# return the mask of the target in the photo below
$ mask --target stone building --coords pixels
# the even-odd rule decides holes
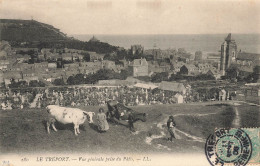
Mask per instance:
[[[116,66],[114,61],[104,60],[102,62],[101,60],[102,66],[104,69],[116,70]]]
[[[22,79],[28,83],[33,80],[37,80],[38,81],[39,80],[37,75],[36,75],[34,71],[26,70],[24,71],[22,71]]]
[[[99,54],[95,52],[88,51],[87,54],[89,54],[89,57],[91,62],[99,60],[103,60],[105,55],[106,54]]]
[[[260,63],[260,54],[255,53],[239,52],[237,56],[236,63],[241,66],[250,66],[254,67],[259,65]]]
[[[192,64],[187,64],[183,65],[180,69],[180,72],[179,73],[183,75],[198,75],[199,73],[199,68]]]
[[[133,75],[134,77],[143,76],[147,76],[149,75],[148,70],[148,64],[146,60],[147,59],[135,59],[133,62],[132,69],[133,67]]]
[[[223,89],[219,91],[219,101],[223,101],[227,100],[227,93],[225,89]]]
[[[172,82],[162,81],[159,85],[158,89],[160,89],[166,91],[170,91],[175,92],[180,94],[185,95],[187,91],[187,89],[184,85],[183,83],[176,82]]]
[[[184,97],[180,94],[178,93],[174,95],[174,101],[179,104],[180,103],[184,103]]]
[[[226,38],[224,42],[221,46],[221,54],[220,67],[221,75],[225,75],[226,70],[230,67],[231,63],[236,61],[237,55],[237,46],[235,41],[231,36],[231,32]]]

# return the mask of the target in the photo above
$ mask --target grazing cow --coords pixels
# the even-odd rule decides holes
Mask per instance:
[[[93,123],[93,115],[96,113],[92,112],[87,112],[77,108],[71,108],[63,107],[56,105],[48,105],[46,108],[48,113],[50,114],[50,117],[47,122],[47,130],[49,134],[50,132],[49,128],[51,124],[52,128],[53,126],[54,131],[57,131],[56,127],[54,125],[55,121],[57,121],[63,124],[67,124],[72,123],[74,124],[74,129],[75,135],[78,135],[80,133],[79,129],[79,125],[83,124],[87,118],[89,122],[89,123]]]

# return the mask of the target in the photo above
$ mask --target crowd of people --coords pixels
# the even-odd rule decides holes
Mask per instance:
[[[72,107],[77,106],[102,106],[106,105],[106,102],[110,100],[115,100],[127,106],[138,105],[164,104],[171,104],[175,103],[174,97],[175,93],[168,91],[146,89],[133,87],[115,86],[113,87],[69,87],[55,88],[43,88],[23,90],[14,90],[4,91],[0,92],[1,106],[2,109],[11,109],[16,108],[20,109],[27,108],[43,108],[51,104],[63,106],[68,106]]]

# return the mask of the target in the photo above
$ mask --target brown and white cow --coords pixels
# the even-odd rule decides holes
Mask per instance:
[[[81,125],[86,121],[84,120],[88,119],[89,123],[93,123],[93,116],[96,114],[93,112],[87,112],[77,108],[73,108],[63,107],[56,105],[48,105],[46,108],[48,113],[50,114],[50,117],[47,122],[47,132],[50,133],[50,128],[49,130],[50,124],[54,130],[54,131],[58,131],[57,130],[54,124],[56,120],[57,121],[63,124],[67,124],[72,123],[74,124],[74,129],[75,135],[78,135],[80,133],[79,129],[79,125]]]

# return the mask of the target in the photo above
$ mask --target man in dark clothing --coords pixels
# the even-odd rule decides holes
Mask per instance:
[[[169,132],[171,137],[167,139],[170,140],[172,142],[173,137],[175,140],[175,128],[176,124],[174,120],[173,116],[169,116],[169,118],[167,122],[167,124],[168,132]]]

